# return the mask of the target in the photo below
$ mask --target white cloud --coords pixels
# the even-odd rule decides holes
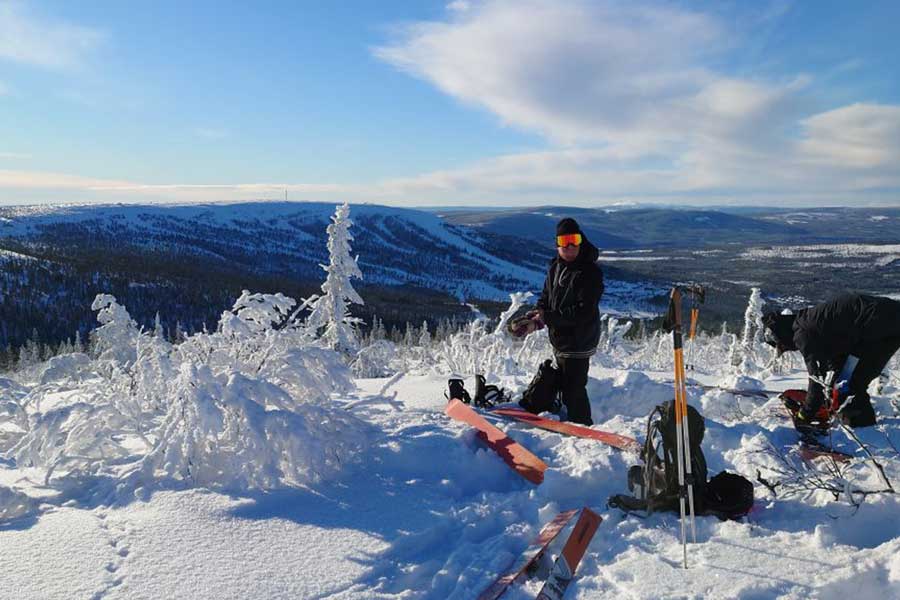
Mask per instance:
[[[65,69],[80,66],[86,58],[104,39],[104,35],[95,29],[52,20],[39,15],[23,2],[13,0],[0,2],[0,60],[5,60],[52,69]]]
[[[843,194],[844,202],[860,198],[861,189],[900,187],[899,106],[856,105],[823,112],[807,92],[813,80],[801,72],[777,80],[727,73],[728,57],[752,46],[754,34],[774,27],[790,8],[786,1],[763,6],[744,32],[735,30],[725,19],[668,4],[606,0],[487,0],[472,4],[467,11],[451,10],[445,20],[407,25],[393,42],[374,51],[379,58],[464,102],[492,111],[503,123],[543,134],[558,149],[536,154],[493,159],[461,170],[428,174],[390,183],[397,189],[446,194],[470,195],[478,189],[483,197],[553,198],[554,194],[583,203],[600,203],[623,197],[716,197],[757,198],[764,194],[772,204],[784,199]]]
[[[650,9],[628,3],[592,2],[560,2],[545,0],[498,0],[480,3],[464,13],[452,15],[447,22],[419,23],[407,27],[396,43],[377,49],[375,54],[397,67],[430,82],[443,91],[466,102],[485,107],[510,124],[537,131],[562,141],[602,140],[640,127],[659,126],[670,113],[691,112],[690,99],[716,79],[701,60],[730,43],[718,22],[701,14],[665,8]]]
[[[831,165],[842,165],[864,169],[897,168],[897,162],[900,157],[900,106],[894,106],[858,103],[810,117],[802,121],[804,136],[798,147],[798,152],[811,160]]]
[[[492,112],[504,123],[546,135],[549,144],[544,151],[493,157],[463,167],[359,184],[284,182],[229,184],[206,183],[149,185],[139,182],[97,179],[54,173],[0,171],[0,202],[18,202],[22,197],[114,201],[202,201],[282,198],[286,188],[291,199],[367,201],[400,204],[600,205],[630,200],[649,202],[786,204],[859,203],[900,204],[900,106],[865,104],[822,108],[811,97],[812,77],[795,72],[777,80],[747,75],[752,69],[742,62],[742,74],[727,72],[729,53],[742,51],[742,39],[720,18],[667,5],[632,2],[537,0],[486,0],[450,3],[445,21],[420,23],[407,27],[395,42],[375,51],[382,59],[430,83],[452,97]],[[774,11],[762,11],[757,21],[768,28],[787,8],[779,3]],[[194,134],[212,139],[229,133],[221,129],[195,129]]]
[[[467,11],[471,9],[471,2],[464,0],[455,0],[447,5],[447,9],[451,11],[463,12]]]

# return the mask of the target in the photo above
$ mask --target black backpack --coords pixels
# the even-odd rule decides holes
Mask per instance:
[[[679,498],[676,425],[674,399],[658,406],[652,411],[648,420],[647,435],[641,454],[644,465],[630,467],[628,474],[628,486],[634,496],[616,495],[609,498],[609,505],[628,511],[680,511]],[[707,465],[701,446],[705,431],[705,421],[697,410],[687,405],[687,424],[690,438],[691,476],[685,481],[692,483],[693,490],[695,514],[702,515],[711,514],[723,519],[739,518],[749,511],[753,503],[753,487],[751,482],[739,475],[723,472],[707,482]]]
[[[559,371],[554,367],[551,359],[547,359],[540,366],[537,373],[532,380],[525,391],[519,405],[530,413],[537,414],[547,411],[558,412],[561,406],[558,396],[559,392]]]

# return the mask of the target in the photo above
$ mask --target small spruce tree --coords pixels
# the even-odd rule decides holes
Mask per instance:
[[[345,203],[337,208],[327,229],[328,235],[329,265],[321,265],[327,274],[326,279],[321,288],[324,293],[311,304],[312,309],[306,323],[316,331],[324,329],[321,338],[327,346],[345,355],[351,355],[359,349],[359,335],[357,327],[361,320],[350,315],[348,308],[351,303],[363,305],[364,301],[355,290],[350,282],[351,278],[363,278],[357,263],[357,258],[352,257],[350,243],[354,239],[349,231],[352,222],[349,218],[349,205]]]

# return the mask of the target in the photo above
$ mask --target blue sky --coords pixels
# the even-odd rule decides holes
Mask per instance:
[[[900,2],[662,2],[554,0],[275,2],[93,0],[86,2],[0,0],[0,203],[87,202],[181,202],[277,198],[363,201],[402,205],[600,205],[621,202],[692,204],[900,205],[900,72],[897,68]]]

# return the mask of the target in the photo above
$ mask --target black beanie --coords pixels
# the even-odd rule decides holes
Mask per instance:
[[[770,330],[773,336],[784,350],[795,350],[797,349],[793,339],[794,336],[793,327],[796,316],[792,314],[781,314],[774,312],[770,312],[763,315],[762,322],[765,327]]]
[[[565,218],[560,220],[556,228],[556,235],[565,235],[569,234],[582,233],[578,224],[573,218]]]

